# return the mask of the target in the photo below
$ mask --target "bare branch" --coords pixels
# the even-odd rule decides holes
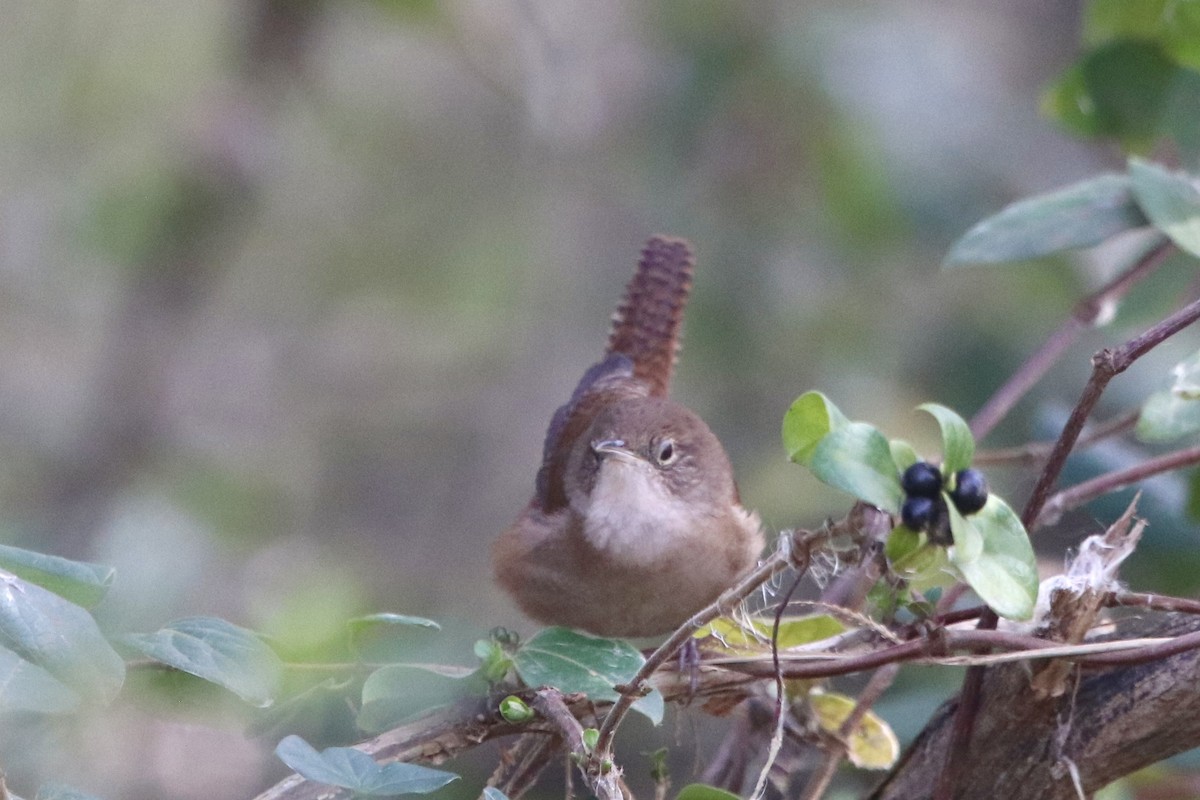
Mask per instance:
[[[1175,251],[1174,245],[1164,238],[1128,268],[1100,289],[1077,303],[1071,315],[980,409],[970,421],[971,431],[976,440],[983,439],[1052,367],[1083,331],[1091,327],[1108,314],[1113,306],[1135,285],[1154,271]]]

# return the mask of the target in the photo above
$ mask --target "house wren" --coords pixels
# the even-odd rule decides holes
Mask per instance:
[[[671,631],[713,600],[754,564],[764,544],[758,516],[742,508],[727,454],[714,434],[695,413],[667,398],[694,263],[689,245],[680,239],[650,238],[615,316],[604,358],[585,372],[569,401],[555,412],[547,432],[534,497],[515,522],[495,542],[493,555],[496,580],[528,615],[543,623],[568,626],[605,636],[651,636]]]

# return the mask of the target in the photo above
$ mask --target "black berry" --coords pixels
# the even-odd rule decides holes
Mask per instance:
[[[901,508],[901,518],[904,525],[914,531],[922,531],[933,521],[936,511],[936,502],[933,498],[921,497],[907,497]]]
[[[908,497],[936,498],[942,487],[942,477],[938,468],[927,462],[922,461],[913,464],[905,470],[901,478],[901,486]]]
[[[982,473],[974,469],[964,469],[956,474],[956,479],[955,487],[950,494],[951,499],[959,512],[964,515],[968,515],[978,512],[986,503],[988,495],[988,487],[986,479]]]

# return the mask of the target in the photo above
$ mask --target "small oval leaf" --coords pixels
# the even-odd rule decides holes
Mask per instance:
[[[1145,214],[1156,227],[1168,236],[1180,248],[1196,256],[1200,256],[1200,190],[1194,177],[1185,173],[1171,172],[1157,164],[1136,158],[1130,158],[1129,169],[1134,195]]]
[[[1027,260],[1074,248],[1090,247],[1124,231],[1147,226],[1148,220],[1133,197],[1128,176],[1109,173],[1056,191],[1022,200],[1007,207],[997,214],[978,223],[954,244],[944,262],[945,267]]]
[[[299,736],[292,735],[283,739],[276,748],[276,755],[290,768],[308,780],[348,789],[367,796],[389,796],[403,794],[423,794],[431,792],[459,778],[456,774],[407,763],[378,764],[366,753],[351,747],[330,747],[319,752]]]
[[[581,692],[596,700],[615,701],[618,696],[614,686],[630,682],[644,663],[643,655],[626,641],[591,637],[565,628],[551,627],[540,632],[522,646],[513,656],[513,663],[522,680],[530,687],[552,686],[565,693]],[[656,725],[661,722],[663,706],[662,696],[656,691],[634,703],[633,708],[646,715]]]
[[[808,465],[817,446],[828,433],[841,427],[848,423],[847,419],[834,404],[822,392],[810,391],[797,398],[786,413],[782,424],[782,437],[785,449],[790,460],[803,465]]]
[[[1135,429],[1136,436],[1142,441],[1156,443],[1169,442],[1200,432],[1200,401],[1183,396],[1171,391],[1153,393],[1143,404]]]
[[[900,749],[898,739],[888,724],[874,712],[867,711],[860,722],[845,739],[848,757],[852,764],[863,769],[888,769],[894,765],[899,756]],[[814,688],[808,695],[807,700],[816,720],[822,729],[835,735],[855,708],[857,701],[851,697]]]
[[[6,569],[24,580],[42,587],[84,608],[92,608],[104,597],[112,583],[115,573],[113,568],[96,564],[81,562],[0,544],[0,569]]]
[[[943,455],[942,472],[947,479],[952,475],[970,466],[974,456],[975,444],[969,426],[962,417],[947,407],[934,403],[926,403],[918,406],[918,410],[931,414],[937,421],[941,430]]]
[[[848,493],[864,501],[894,514],[899,512],[903,493],[888,441],[877,429],[866,423],[852,422],[832,431],[821,440],[812,456],[809,466],[814,475],[823,482]]]
[[[1037,597],[1039,583],[1035,555],[1027,534],[1018,516],[1002,499],[992,494],[981,511],[964,519],[951,504],[949,509],[956,545],[951,550],[951,559],[968,584],[998,615],[1013,620],[1027,620],[1032,616]],[[967,560],[958,553],[958,541],[964,520],[982,540],[982,549],[975,558]]]
[[[8,572],[0,570],[0,644],[8,647],[28,661],[44,669],[57,679],[86,697],[94,698],[103,703],[112,702],[124,681],[125,675],[124,662],[103,636],[91,615],[83,608],[35,584],[29,583]]]
[[[80,704],[79,695],[40,667],[33,664],[6,648],[0,647],[0,713],[8,712],[63,713],[74,711]]]
[[[253,632],[217,618],[207,617],[192,617],[176,620],[153,634],[129,634],[122,640],[148,657],[226,688],[247,702],[265,708],[272,703],[279,686],[283,665],[278,656]]]

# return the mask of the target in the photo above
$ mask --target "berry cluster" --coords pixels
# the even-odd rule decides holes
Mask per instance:
[[[944,545],[954,544],[946,504],[942,491],[944,483],[942,474],[937,467],[927,462],[916,462],[902,474],[901,484],[906,496],[901,509],[901,517],[904,525],[914,531],[925,531],[932,542]],[[958,511],[965,516],[976,513],[987,503],[988,489],[986,479],[978,470],[967,468],[956,473],[949,497]]]

